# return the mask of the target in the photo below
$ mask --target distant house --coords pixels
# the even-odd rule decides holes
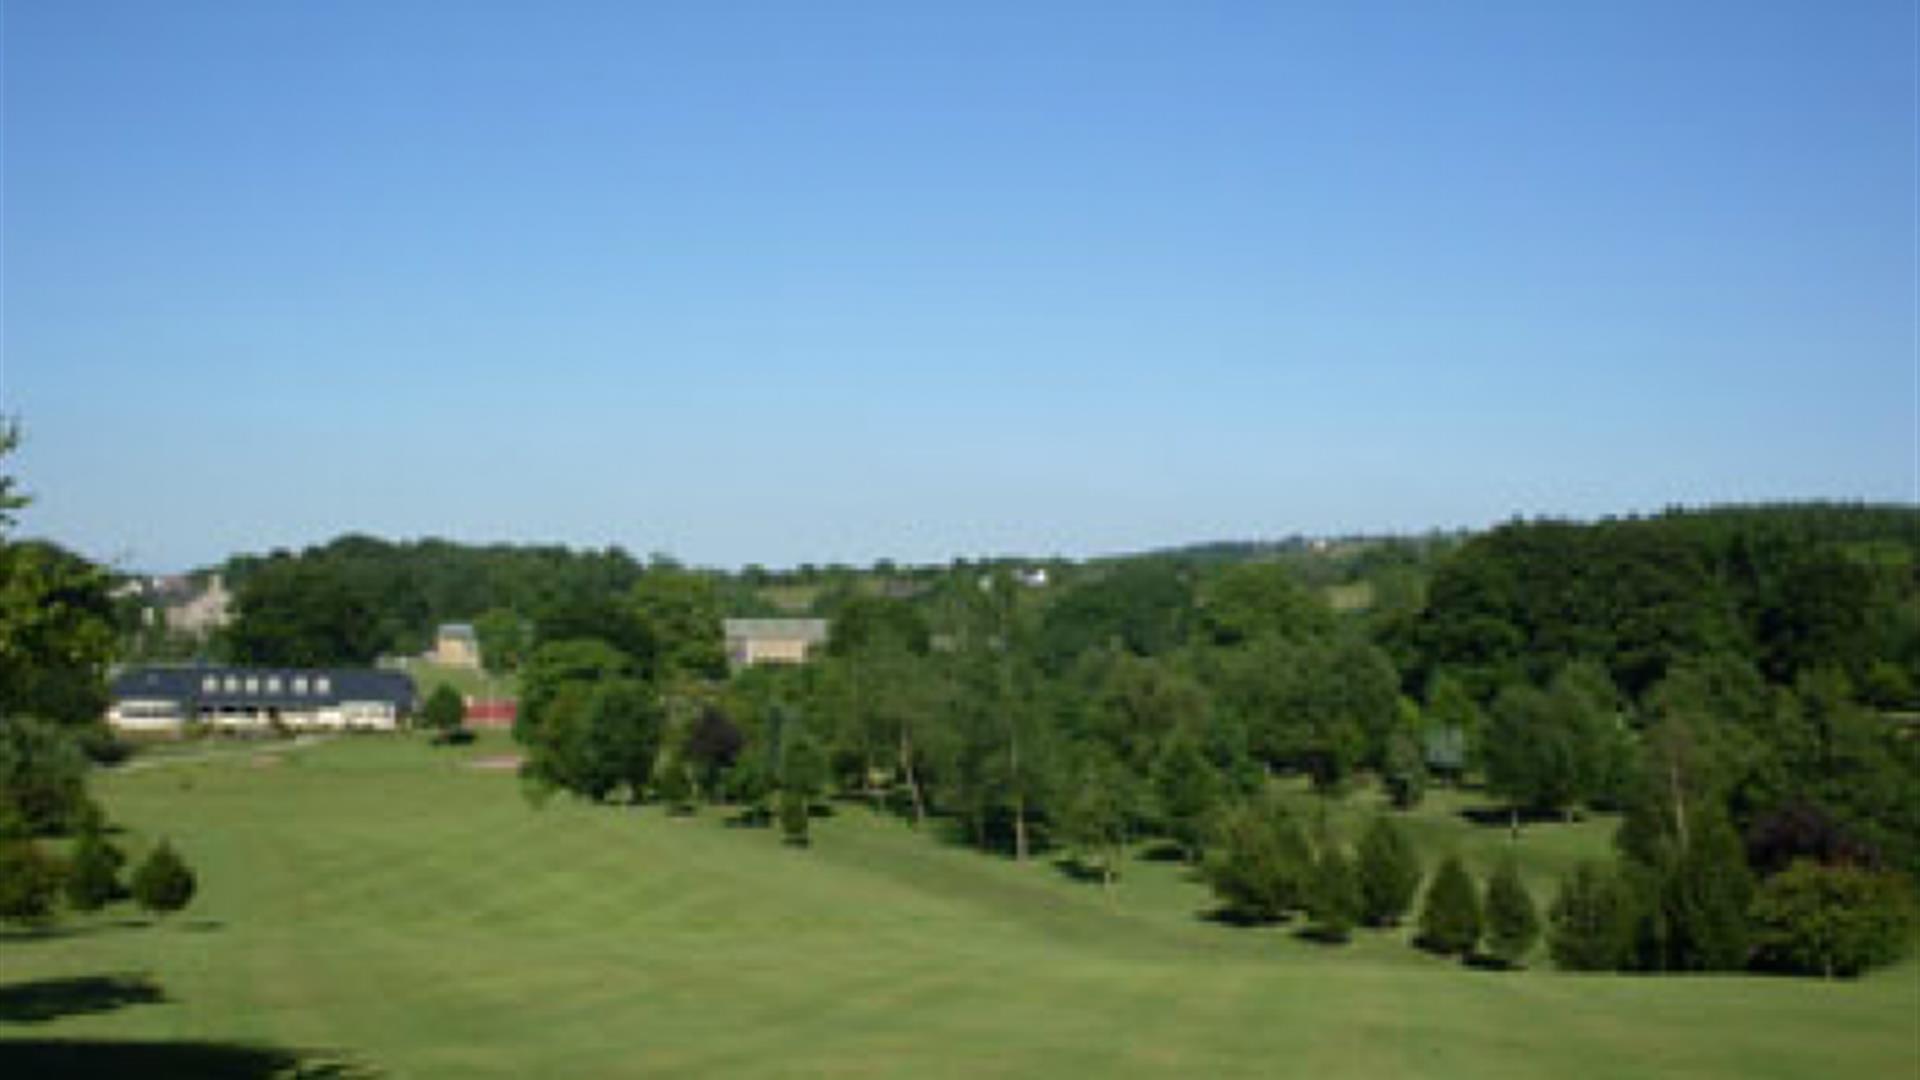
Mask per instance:
[[[111,681],[108,723],[118,731],[150,733],[180,733],[190,723],[221,731],[254,732],[274,730],[395,730],[412,711],[416,700],[413,680],[403,672],[362,669],[310,669],[197,666],[126,668]]]
[[[722,620],[729,662],[737,667],[769,663],[803,663],[828,640],[829,620],[815,618],[743,618]]]
[[[478,670],[481,665],[481,655],[476,632],[470,624],[460,623],[442,624],[437,631],[434,645],[427,658],[438,665]]]

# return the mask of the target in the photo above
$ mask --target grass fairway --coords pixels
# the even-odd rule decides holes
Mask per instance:
[[[163,1057],[156,1042],[197,1054],[319,1051],[392,1076],[798,1075],[1029,1076],[1173,1075],[1683,1077],[1912,1077],[1920,1063],[1920,980],[1912,963],[1855,984],[1748,978],[1635,978],[1479,973],[1427,957],[1384,935],[1334,950],[1293,940],[1284,930],[1234,930],[1198,919],[1207,896],[1173,864],[1134,864],[1114,903],[1042,862],[1022,866],[953,848],[853,807],[820,824],[812,851],[783,850],[767,832],[639,810],[524,804],[512,775],[465,766],[502,745],[443,751],[399,738],[356,738],[300,750],[187,762],[102,777],[97,788],[139,847],[158,832],[171,836],[200,870],[203,893],[190,910],[164,926],[128,926],[124,910],[47,937],[0,939],[0,1075],[25,1077],[50,1060],[49,1040],[80,1040],[103,1075],[221,1075],[217,1057]],[[1605,823],[1533,828],[1520,846],[1537,878],[1605,843]],[[1417,822],[1423,840],[1481,857],[1503,846],[1502,833],[1459,824],[1443,798]],[[115,995],[103,977],[144,975],[159,993]]]

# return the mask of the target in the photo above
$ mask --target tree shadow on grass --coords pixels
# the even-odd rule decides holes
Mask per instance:
[[[1508,828],[1513,824],[1511,808],[1503,804],[1464,807],[1458,811],[1458,817],[1472,824],[1484,828]],[[1567,812],[1557,810],[1521,809],[1518,815],[1518,823],[1521,827],[1543,824],[1569,824]],[[1582,814],[1576,811],[1571,819],[1576,822],[1582,819]]]
[[[118,1078],[135,1077],[145,1080],[318,1080],[357,1080],[379,1076],[377,1071],[336,1053],[230,1043],[91,1040],[0,1040],[0,1075],[24,1077]]]
[[[40,1023],[70,1015],[109,1012],[131,1005],[158,1003],[166,1000],[163,989],[146,974],[117,974],[34,980],[22,983],[0,985],[0,1022],[19,1023]]]
[[[1062,855],[1051,860],[1051,866],[1061,875],[1074,882],[1100,884],[1104,882],[1104,874],[1098,866],[1090,865],[1075,857]]]

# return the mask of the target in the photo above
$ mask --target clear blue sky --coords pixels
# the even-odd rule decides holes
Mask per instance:
[[[940,559],[993,552],[1087,554],[1206,539],[1487,524],[1515,514],[1599,514],[1781,496],[1916,499],[1916,11],[1908,2],[1017,3],[35,2],[4,3],[4,343],[0,406],[26,426],[17,469],[38,498],[25,527],[133,568],[177,568],[341,533],[617,544],[708,564]]]

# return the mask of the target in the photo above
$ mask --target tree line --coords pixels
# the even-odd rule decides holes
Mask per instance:
[[[1483,784],[1515,832],[1601,809],[1623,814],[1614,862],[1587,867],[1563,884],[1545,920],[1555,955],[1567,965],[1646,970],[1810,969],[1801,929],[1848,923],[1874,929],[1860,960],[1821,965],[1839,973],[1884,960],[1901,940],[1920,835],[1920,756],[1904,713],[1911,705],[1912,637],[1915,513],[1875,507],[1744,509],[1588,526],[1518,522],[1471,541],[1437,562],[1427,602],[1408,619],[1338,616],[1275,561],[1205,565],[1170,557],[1118,561],[1057,588],[1034,588],[1002,567],[946,575],[905,599],[851,590],[834,600],[832,639],[821,663],[716,678],[717,619],[683,619],[702,643],[665,654],[661,616],[635,595],[600,630],[536,627],[519,729],[533,785],[604,800],[660,798],[683,812],[708,801],[742,806],[799,840],[825,792],[954,828],[967,842],[1023,860],[1041,849],[1068,851],[1110,888],[1139,840],[1157,840],[1205,870],[1232,909],[1243,895],[1266,895],[1263,918],[1299,912],[1332,929],[1361,862],[1334,838],[1276,839],[1260,820],[1275,776],[1300,775],[1330,800],[1376,780],[1404,810],[1434,782]],[[1505,887],[1476,901],[1487,912],[1518,908]],[[1273,880],[1249,887],[1247,866],[1268,866]],[[1577,555],[1591,561],[1583,576],[1554,565]],[[1574,944],[1582,926],[1602,941]]]

